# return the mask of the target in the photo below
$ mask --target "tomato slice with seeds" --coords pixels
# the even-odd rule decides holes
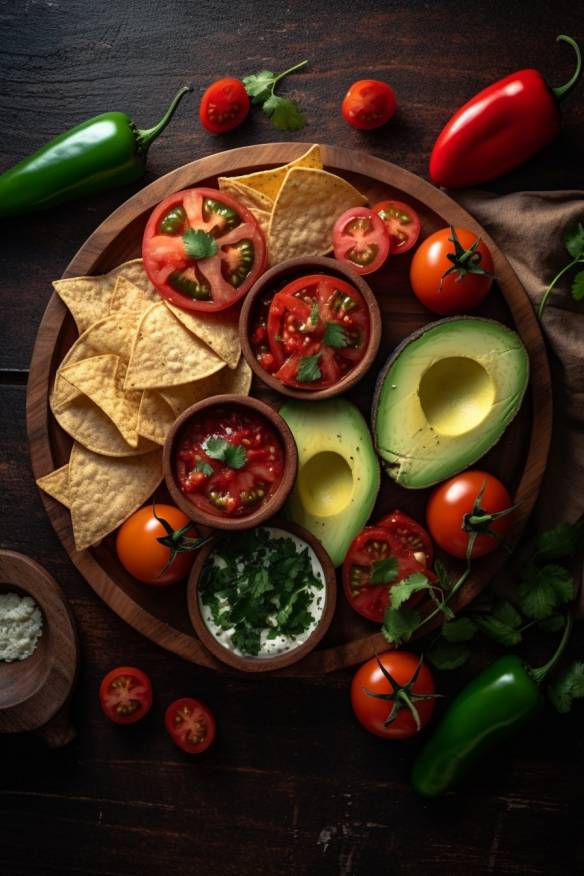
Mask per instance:
[[[342,578],[345,596],[353,608],[364,617],[382,624],[389,601],[390,592],[392,586],[415,572],[422,572],[432,583],[436,580],[435,575],[423,564],[417,561],[409,547],[388,531],[380,526],[371,526],[365,528],[353,541],[349,548],[343,564]],[[424,592],[420,591],[412,595],[407,604],[411,607],[418,605],[424,598]],[[376,577],[382,577],[385,571],[388,580],[377,583]]]
[[[361,275],[372,273],[381,267],[388,258],[390,251],[390,241],[388,232],[383,222],[375,212],[365,207],[355,207],[344,212],[337,220],[333,228],[333,246],[335,258],[348,266]]]
[[[206,129],[213,133],[223,133],[233,129],[243,122],[247,116],[250,106],[250,99],[241,80],[231,77],[227,77],[214,82],[207,88],[202,97],[199,110],[200,121]]]
[[[150,710],[152,703],[152,687],[149,677],[141,670],[134,667],[121,666],[112,670],[102,679],[99,690],[99,698],[101,707],[105,714],[112,722],[120,724],[132,724],[142,719]]]
[[[402,511],[396,510],[377,521],[375,526],[384,528],[394,536],[406,547],[413,552],[417,561],[431,568],[434,553],[432,542],[428,533],[419,523]]]
[[[274,295],[260,302],[251,334],[251,343],[259,363],[285,384],[297,388],[316,390],[334,385],[346,376],[364,356],[369,343],[370,333],[369,309],[361,293],[350,283],[330,275],[317,274],[297,278]]]
[[[215,739],[216,731],[216,722],[210,709],[200,700],[192,698],[180,698],[168,706],[165,715],[165,726],[173,742],[183,751],[194,754],[202,753],[209,748]]]
[[[384,223],[390,237],[391,255],[399,255],[412,249],[418,241],[421,228],[421,221],[416,211],[410,206],[401,201],[393,200],[384,200],[375,205],[372,209]]]
[[[264,269],[266,261],[266,247],[264,235],[255,217],[234,198],[215,189],[197,188],[175,193],[160,203],[151,214],[144,233],[142,251],[146,271],[150,280],[162,296],[183,309],[193,310],[220,311],[232,306],[244,296]]]

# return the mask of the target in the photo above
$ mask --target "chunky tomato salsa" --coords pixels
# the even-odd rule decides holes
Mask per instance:
[[[181,490],[197,509],[210,514],[240,517],[254,512],[273,495],[282,477],[284,464],[284,453],[280,438],[266,419],[259,414],[241,408],[224,406],[203,412],[187,425],[181,434],[176,455],[176,475]]]
[[[298,278],[280,290],[261,299],[252,326],[251,345],[259,364],[267,371],[288,386],[309,390],[318,390],[333,386],[346,376],[362,359],[367,349],[370,335],[370,323],[368,307],[361,293],[352,285],[333,276],[317,274]]]

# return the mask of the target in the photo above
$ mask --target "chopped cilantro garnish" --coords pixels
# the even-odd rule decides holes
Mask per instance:
[[[201,229],[197,229],[189,228],[182,236],[182,238],[187,256],[193,259],[203,259],[215,255],[218,250],[218,246],[214,237],[209,233]]]
[[[210,464],[205,462],[202,460],[198,460],[195,465],[195,471],[202,473],[207,476],[211,476],[214,472],[213,468]]]
[[[227,467],[234,469],[240,469],[246,464],[247,458],[247,454],[245,448],[241,445],[231,443],[222,438],[209,438],[206,442],[204,448],[207,455],[212,458],[224,462]]]
[[[324,343],[332,348],[344,348],[350,345],[346,330],[340,324],[328,321],[330,322],[326,322],[324,336]]]
[[[299,382],[315,382],[319,380],[322,375],[319,365],[321,353],[317,353],[313,355],[302,357],[300,361],[297,374],[297,378]]]

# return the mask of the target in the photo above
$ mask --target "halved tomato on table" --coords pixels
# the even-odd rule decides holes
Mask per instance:
[[[199,111],[200,121],[206,129],[213,133],[223,133],[233,129],[243,122],[247,116],[250,106],[250,99],[241,80],[229,76],[211,83],[205,91],[201,100]]]
[[[261,304],[251,338],[252,347],[261,365],[288,386],[309,390],[319,390],[336,384],[360,362],[368,347],[370,335],[370,321],[368,307],[361,293],[349,283],[333,276],[316,274],[296,279]]]
[[[361,275],[372,273],[381,267],[385,262],[390,252],[390,240],[388,232],[383,222],[375,212],[365,207],[354,207],[344,212],[337,220],[333,228],[333,246],[335,258]]]
[[[145,269],[151,281],[163,297],[180,307],[190,310],[220,311],[232,306],[244,296],[264,269],[266,260],[266,246],[264,236],[253,214],[231,197],[215,189],[195,188],[175,193],[160,203],[150,216],[144,233],[142,251]]]
[[[209,708],[202,701],[192,698],[181,698],[172,703],[167,709],[165,715],[165,726],[173,742],[182,750],[188,753],[197,754],[207,750],[214,740],[216,733],[216,725],[214,717]]]
[[[372,207],[373,211],[383,222],[389,234],[392,255],[399,255],[412,249],[417,242],[420,234],[421,224],[418,214],[412,207],[400,201],[394,200],[383,200]]]
[[[424,564],[417,561],[412,550],[397,537],[386,529],[378,525],[366,527],[353,541],[349,548],[343,564],[343,586],[345,595],[352,607],[360,614],[370,620],[382,623],[389,603],[390,592],[393,585],[419,571],[433,583],[436,579],[435,575]],[[413,608],[424,599],[423,592],[413,593],[407,604]]]
[[[123,724],[129,724],[136,723],[148,713],[152,704],[152,687],[149,677],[139,668],[123,666],[111,670],[102,680],[99,690],[99,698],[101,707],[106,716],[114,723]]]

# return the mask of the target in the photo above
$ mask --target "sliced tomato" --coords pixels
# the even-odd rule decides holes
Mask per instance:
[[[266,261],[266,248],[264,235],[255,217],[235,199],[215,189],[197,188],[175,193],[160,203],[151,214],[144,233],[142,248],[145,269],[151,281],[162,296],[178,306],[190,310],[219,311],[232,306],[244,296],[264,269]],[[195,250],[199,247],[200,257],[193,255],[192,231],[199,232]]]
[[[417,242],[420,234],[421,224],[418,214],[412,207],[400,201],[394,200],[385,200],[376,204],[372,209],[384,223],[390,237],[391,255],[399,255],[412,249]]]
[[[413,551],[386,529],[380,526],[371,526],[364,529],[353,541],[349,548],[343,564],[343,585],[345,596],[356,611],[368,619],[379,623],[383,622],[392,586],[415,572],[422,572],[433,584],[437,578],[424,564],[415,559]],[[411,607],[418,605],[423,599],[423,590],[412,595],[407,604]],[[387,571],[387,581],[378,583],[374,578],[383,574],[384,565]]]
[[[247,116],[250,106],[250,101],[242,81],[231,77],[227,77],[214,82],[207,88],[202,97],[199,110],[200,121],[206,129],[213,133],[223,133],[233,129],[243,122]]]
[[[216,733],[216,725],[214,717],[210,709],[200,700],[192,698],[181,698],[169,705],[165,714],[165,726],[173,742],[182,750],[188,753],[197,754],[207,750],[214,741]]]
[[[396,510],[377,521],[376,526],[386,529],[414,554],[417,561],[431,568],[433,558],[433,546],[429,534],[421,525],[402,511]]]
[[[375,212],[365,207],[355,207],[344,212],[337,220],[333,228],[333,245],[335,258],[360,274],[368,274],[380,268],[385,262],[390,252],[390,241],[388,232],[383,222]]]
[[[367,79],[354,82],[350,87],[342,103],[342,113],[345,120],[355,128],[366,130],[378,128],[389,121],[395,112],[397,105],[395,94],[391,86],[380,80]]]
[[[149,677],[141,670],[134,667],[121,666],[111,670],[102,680],[99,690],[99,698],[101,707],[107,717],[116,724],[131,724],[137,722],[149,712],[152,704],[152,687]]]

